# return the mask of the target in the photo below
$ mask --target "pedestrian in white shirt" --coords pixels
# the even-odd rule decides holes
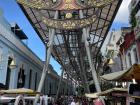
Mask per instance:
[[[76,105],[74,98],[70,105]]]

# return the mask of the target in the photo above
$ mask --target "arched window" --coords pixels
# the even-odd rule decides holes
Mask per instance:
[[[29,88],[31,89],[32,76],[32,69],[30,69],[29,74]]]
[[[6,81],[6,88],[9,89],[10,82],[11,72],[10,65],[12,61],[12,58],[9,57],[8,60],[7,70]]]
[[[35,74],[35,90],[37,90],[37,71]]]
[[[19,72],[18,75],[18,82],[17,87],[19,88],[23,88],[25,84],[25,73],[24,75],[25,70],[23,68],[23,64],[22,67],[21,67]]]

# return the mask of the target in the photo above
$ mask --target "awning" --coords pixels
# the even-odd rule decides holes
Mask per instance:
[[[39,93],[34,91],[34,90],[24,88],[20,88],[18,89],[14,89],[4,90],[0,90],[0,93],[5,94],[39,94]]]
[[[86,97],[91,98],[98,98],[100,96],[106,96],[111,94],[112,92],[112,94],[115,93],[119,93],[121,94],[118,94],[123,96],[123,94],[128,92],[129,91],[125,88],[111,88],[113,89],[109,89],[105,91],[98,93],[85,94]]]
[[[94,93],[88,94],[86,92],[85,96],[88,98],[98,98],[98,93]]]
[[[101,79],[110,81],[114,80],[118,80],[120,78],[127,72],[128,72],[128,70],[125,70],[121,71],[108,74],[101,76],[100,75]]]
[[[140,64],[135,64],[129,69],[131,70],[127,70],[129,71],[123,76],[125,77],[122,77],[122,79],[127,80],[132,80],[133,78],[137,80],[140,80]]]
[[[127,89],[123,88],[114,88],[107,90],[97,94],[99,95],[97,96],[106,96],[111,94],[112,93],[127,93],[129,91]]]
[[[140,80],[140,64],[134,64],[130,69],[121,71],[108,74],[101,76],[100,75],[101,79],[111,81],[131,81],[133,78],[137,80]]]

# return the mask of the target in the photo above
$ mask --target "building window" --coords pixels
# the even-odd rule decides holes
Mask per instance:
[[[131,58],[131,54],[129,52],[128,57],[130,67],[132,64]]]
[[[37,71],[35,74],[35,90],[37,90]]]
[[[23,88],[25,84],[25,73],[24,75],[25,70],[23,68],[23,64],[22,67],[21,67],[19,72],[18,75],[18,82],[17,87],[19,88]]]
[[[6,88],[9,89],[10,81],[11,74],[11,70],[10,67],[9,67],[12,61],[12,58],[9,57],[8,60],[7,70],[6,81]]]
[[[138,58],[136,48],[133,50],[134,55],[135,63],[138,63]]]
[[[32,75],[32,70],[30,68],[29,77],[29,88],[31,88]]]
[[[51,90],[52,86],[50,82],[49,87],[49,95],[51,95]]]

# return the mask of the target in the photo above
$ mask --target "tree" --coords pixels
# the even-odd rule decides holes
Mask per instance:
[[[130,14],[130,23],[132,27],[132,28],[136,27],[137,23],[135,15],[136,15],[136,11],[137,10],[133,9]]]

